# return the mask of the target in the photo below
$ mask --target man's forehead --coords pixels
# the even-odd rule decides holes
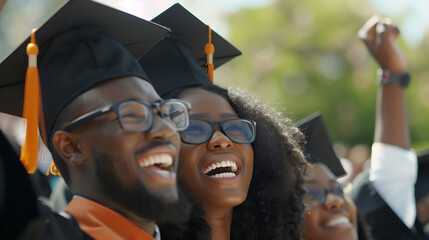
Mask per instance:
[[[108,81],[96,86],[82,94],[82,101],[89,103],[94,103],[90,105],[109,104],[130,99],[141,100],[150,103],[157,102],[162,100],[157,93],[153,87],[149,82],[138,77],[131,76],[129,77],[123,77],[115,79]]]

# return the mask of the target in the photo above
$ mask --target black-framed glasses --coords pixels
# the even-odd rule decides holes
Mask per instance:
[[[68,131],[80,124],[87,122],[111,111],[115,111],[118,117],[122,129],[129,132],[146,131],[152,127],[154,116],[153,110],[155,107],[158,111],[158,114],[164,119],[168,121],[178,132],[187,128],[189,124],[189,117],[190,103],[182,100],[174,99],[171,99],[151,104],[137,100],[128,100],[108,105],[85,114],[71,121],[63,130]]]
[[[305,187],[306,192],[304,197],[304,201],[307,205],[312,206],[319,205],[323,205],[325,204],[328,193],[330,193],[334,194],[338,196],[344,197],[344,193],[343,186],[341,185],[337,185],[330,188],[310,187]]]
[[[191,118],[188,128],[180,132],[181,141],[188,144],[201,144],[207,142],[212,136],[217,126],[219,126],[222,133],[229,138],[232,142],[237,143],[245,144],[253,142],[255,138],[256,132],[256,122],[244,119],[233,119],[227,120],[220,122],[213,122],[201,119],[197,119]]]

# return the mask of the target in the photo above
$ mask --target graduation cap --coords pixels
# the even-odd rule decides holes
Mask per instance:
[[[316,113],[309,116],[297,123],[298,127],[304,134],[306,138],[306,144],[304,148],[304,152],[307,158],[310,163],[323,163],[338,177],[346,174],[340,160],[334,151],[332,142],[326,126],[323,119],[322,115],[320,113]]]
[[[147,76],[141,68],[136,59],[147,51],[168,34],[169,30],[161,26],[95,2],[88,0],[71,0],[61,7],[32,37],[32,41],[40,46],[39,62],[41,97],[43,103],[44,121],[46,125],[46,134],[48,142],[52,134],[52,130],[61,112],[74,98],[99,83],[111,79],[128,76],[136,76],[147,80]],[[28,81],[33,85],[25,84],[27,60],[30,64],[28,74],[37,78],[37,63],[36,56],[39,50],[36,44],[28,49],[29,38],[0,64],[0,111],[19,116],[23,108],[24,90],[24,84],[30,90],[29,95],[34,94],[28,102],[35,105],[38,100],[37,93],[38,81]],[[31,121],[27,120],[27,138],[29,132]],[[25,107],[31,111],[36,112],[35,107]],[[26,55],[26,46],[29,51],[29,59]],[[32,166],[30,172],[36,170]]]
[[[42,48],[44,44],[57,35],[68,30],[81,26],[93,26],[101,28],[105,30],[107,34],[127,48],[133,54],[136,59],[145,54],[151,48],[168,34],[169,30],[161,26],[107,6],[88,0],[72,0],[67,2],[42,26],[37,31],[36,36],[37,44]],[[27,65],[26,47],[30,40],[29,36],[20,46],[1,63],[0,68],[0,112],[10,113],[21,117],[24,94],[24,84]]]
[[[429,194],[429,149],[426,149],[418,153],[418,171],[417,180],[415,186],[415,192],[416,202],[423,198],[424,197],[428,194]]]
[[[213,84],[210,78],[207,74],[214,69],[220,66],[235,57],[241,54],[241,52],[191,13],[180,4],[176,3],[168,9],[153,19],[152,21],[167,27],[171,30],[170,35],[158,44],[139,60],[140,63],[153,83],[156,90],[162,96],[174,89],[182,87],[188,87],[204,84]]]

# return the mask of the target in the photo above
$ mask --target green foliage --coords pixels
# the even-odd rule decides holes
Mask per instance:
[[[230,15],[231,31],[230,39],[244,54],[227,64],[215,72],[218,83],[225,86],[233,85],[249,89],[276,106],[283,112],[296,121],[318,110],[323,113],[334,141],[339,141],[352,145],[360,143],[371,144],[374,128],[376,89],[375,79],[377,66],[357,36],[357,31],[368,18],[374,14],[367,2],[354,0],[342,1],[314,0],[310,1],[294,0],[279,0],[273,5],[257,9],[246,9]],[[428,126],[429,114],[429,62],[425,60],[425,53],[429,52],[429,44],[425,44],[419,49],[410,49],[400,42],[402,48],[409,61],[412,83],[407,93],[413,144],[420,147],[429,142]]]

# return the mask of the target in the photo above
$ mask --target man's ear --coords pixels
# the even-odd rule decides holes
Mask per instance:
[[[80,141],[78,137],[70,133],[63,131],[56,131],[52,139],[53,144],[57,152],[68,164],[79,165],[83,164],[86,159],[83,154],[80,144]]]

